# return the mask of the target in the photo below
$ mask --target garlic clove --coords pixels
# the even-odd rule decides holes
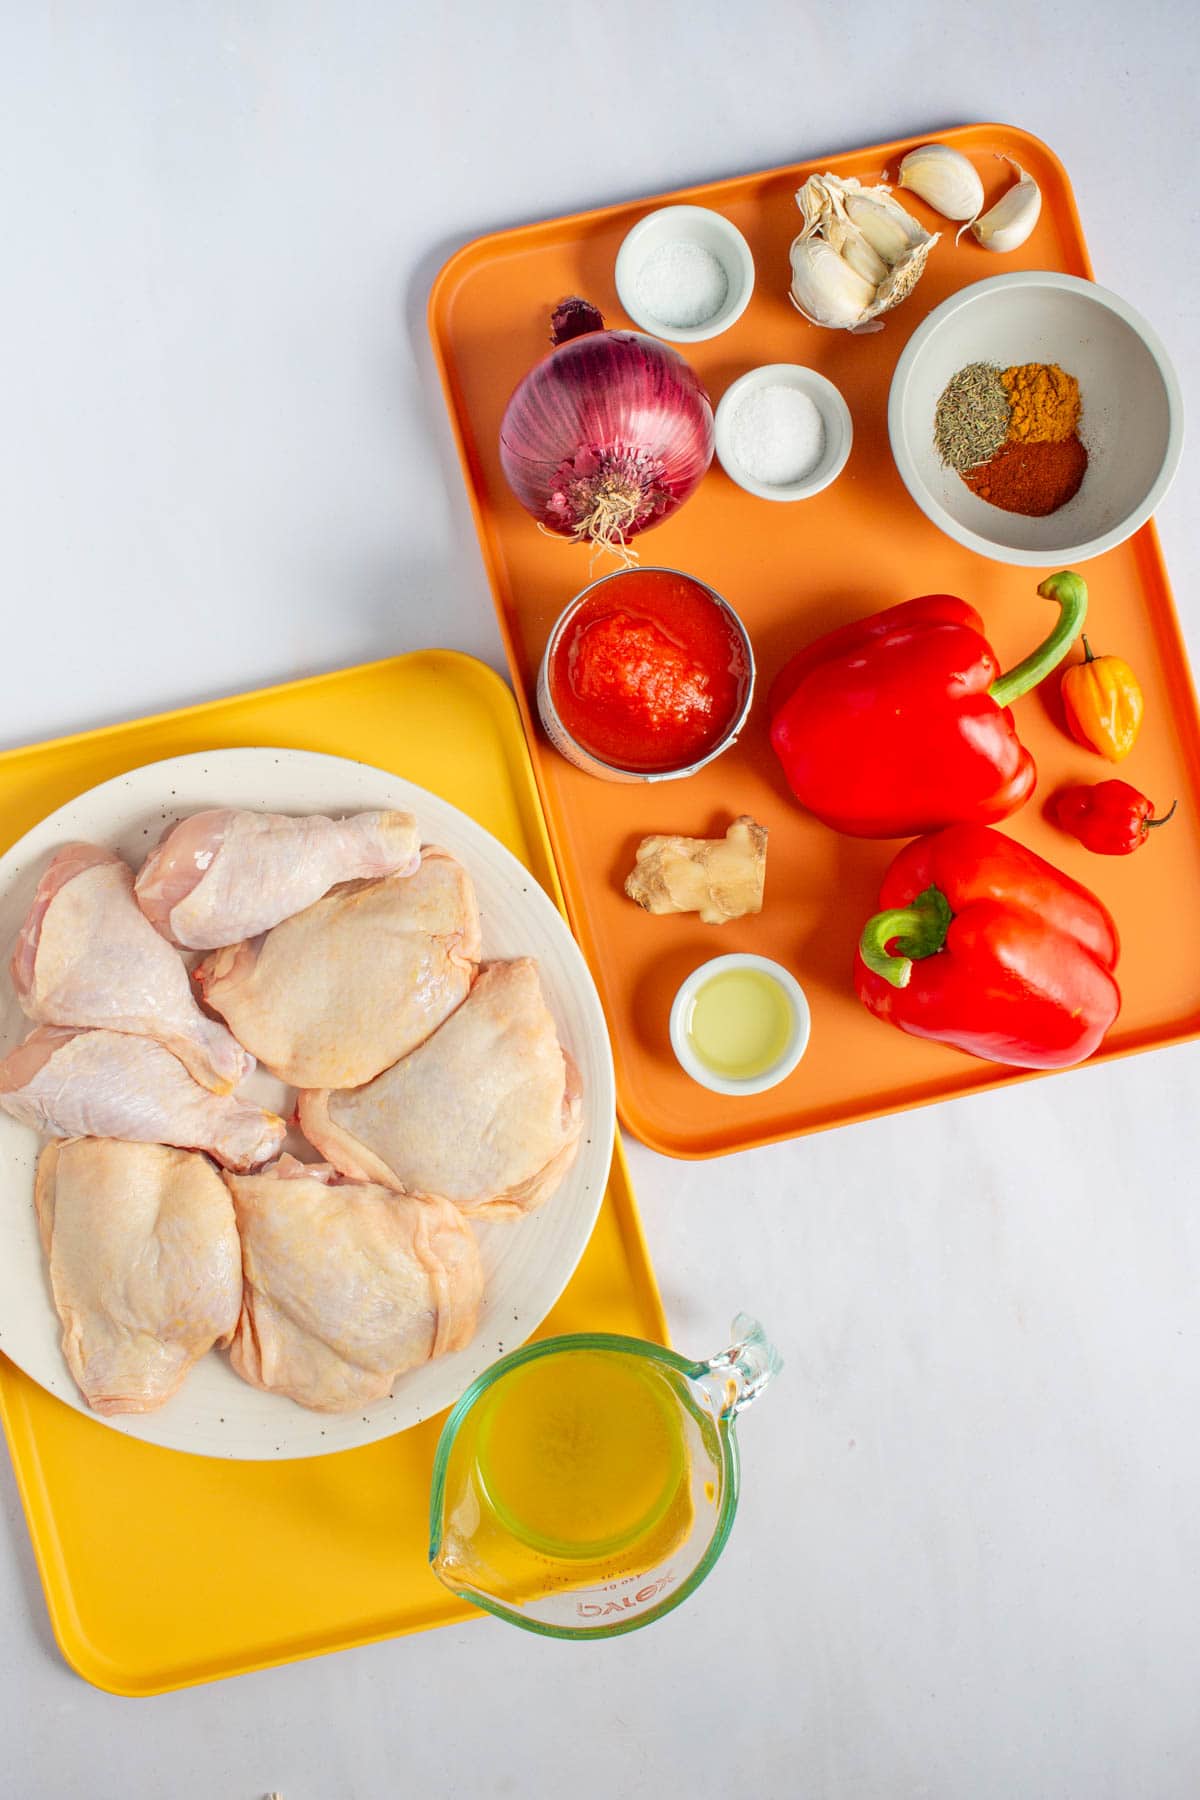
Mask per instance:
[[[987,213],[970,224],[970,230],[982,247],[990,251],[1004,253],[1020,247],[1028,238],[1037,224],[1041,209],[1041,190],[1036,181],[1011,158],[1004,158],[1016,169],[1018,180]]]
[[[876,286],[852,269],[832,246],[819,236],[801,233],[792,243],[790,255],[792,273],[791,298],[798,310],[814,325],[836,328],[850,328],[865,321],[875,300]]]
[[[910,151],[901,161],[896,184],[913,192],[948,219],[968,221],[977,218],[983,207],[984,197],[983,184],[975,168],[962,153],[944,144],[931,143]]]
[[[850,220],[889,267],[893,266],[928,236],[914,219],[894,203],[885,206],[867,193],[849,193],[845,200],[845,208]]]
[[[872,246],[864,235],[858,232],[847,236],[839,248],[839,253],[844,261],[876,289],[888,278],[889,266]]]

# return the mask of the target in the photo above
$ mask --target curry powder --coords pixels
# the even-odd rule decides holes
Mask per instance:
[[[1069,439],[1077,429],[1081,405],[1078,381],[1055,364],[1031,363],[1008,368],[1003,372],[1002,380],[1010,401],[1011,413],[1008,435],[1009,442],[1032,443],[1058,443]]]

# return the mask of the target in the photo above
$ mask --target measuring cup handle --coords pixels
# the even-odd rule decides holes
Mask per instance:
[[[744,1313],[739,1313],[732,1323],[733,1343],[703,1365],[701,1379],[714,1403],[717,1418],[732,1418],[752,1404],[782,1368],[782,1359],[757,1320]]]

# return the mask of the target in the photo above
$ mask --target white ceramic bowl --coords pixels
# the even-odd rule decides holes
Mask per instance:
[[[811,1031],[811,1015],[804,990],[786,968],[768,958],[748,953],[732,953],[706,961],[687,976],[676,993],[669,1019],[669,1036],[675,1056],[687,1074],[710,1091],[728,1095],[752,1095],[773,1088],[795,1069],[807,1049]],[[776,982],[788,1002],[792,1020],[787,1046],[778,1060],[759,1075],[745,1078],[726,1077],[713,1070],[696,1056],[688,1039],[688,1027],[691,1009],[699,989],[717,974],[734,969],[757,969]]]
[[[756,367],[733,382],[722,397],[714,418],[715,453],[727,475],[747,492],[767,500],[789,502],[809,498],[830,485],[842,471],[848,459],[854,437],[851,413],[839,390],[826,377],[803,365],[777,364]],[[824,448],[816,464],[803,478],[787,484],[768,484],[756,479],[739,462],[734,450],[734,422],[740,406],[754,390],[775,386],[791,387],[809,396],[821,414],[825,433]]]
[[[1163,345],[1148,324],[1119,297],[1087,280],[1052,272],[1028,271],[996,276],[963,289],[938,306],[916,330],[900,358],[891,384],[888,414],[891,448],[901,477],[918,506],[945,534],[974,552],[1003,562],[1035,566],[1082,563],[1122,542],[1149,519],[1174,479],[1182,449],[1183,427],[1180,388]],[[978,360],[1004,367],[1029,362],[1056,363],[1079,381],[1082,400],[1080,435],[1090,456],[1087,472],[1078,494],[1055,513],[1039,519],[1005,512],[974,496],[955,472],[943,465],[934,444],[934,414],[941,392],[958,369]]]
[[[708,340],[722,333],[742,315],[753,292],[755,273],[752,255],[744,236],[726,217],[710,209],[685,204],[659,209],[643,217],[632,227],[620,246],[615,265],[615,283],[622,308],[640,329],[667,341],[684,344]],[[724,302],[712,316],[695,325],[679,325],[648,312],[639,295],[639,276],[649,258],[667,244],[680,241],[698,244],[718,259],[725,273],[728,288]]]

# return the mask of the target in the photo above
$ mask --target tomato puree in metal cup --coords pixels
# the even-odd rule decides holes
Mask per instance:
[[[546,672],[551,701],[562,727],[587,753],[614,767],[646,774],[682,769],[705,760],[730,732],[746,702],[751,672],[745,641],[731,612],[704,584],[668,569],[634,569],[605,578],[583,593],[551,645]]]

